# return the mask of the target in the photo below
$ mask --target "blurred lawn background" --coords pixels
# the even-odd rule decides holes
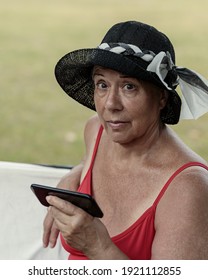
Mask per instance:
[[[107,0],[103,1],[93,0],[36,0],[32,1],[24,0],[0,0],[0,73],[1,77],[0,88],[0,161],[12,161],[33,163],[74,165],[80,161],[84,152],[83,137],[84,122],[94,113],[67,97],[55,81],[54,74],[54,66],[60,57],[72,50],[80,48],[97,46],[106,32],[114,23],[133,19],[151,24],[163,31],[170,37],[175,47],[177,58],[177,65],[189,67],[208,77],[208,19],[207,14],[208,4],[206,0],[173,1],[157,0]],[[207,128],[208,114],[195,121],[184,121],[173,128],[187,144],[208,161],[208,132]]]

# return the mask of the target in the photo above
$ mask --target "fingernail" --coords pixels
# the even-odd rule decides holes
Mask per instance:
[[[50,196],[46,196],[46,199],[49,204],[50,198]]]
[[[52,243],[50,243],[50,248],[53,248],[54,246],[54,244]]]

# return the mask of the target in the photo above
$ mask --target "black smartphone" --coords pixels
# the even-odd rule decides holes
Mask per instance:
[[[93,197],[91,195],[85,194],[78,192],[65,190],[57,188],[42,185],[36,184],[31,184],[31,189],[34,193],[42,205],[46,206],[50,206],[46,199],[46,196],[53,195],[70,202],[76,206],[81,208],[91,215],[95,217],[102,218],[103,214],[100,208]]]

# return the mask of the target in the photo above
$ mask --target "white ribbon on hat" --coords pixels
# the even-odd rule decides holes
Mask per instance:
[[[169,71],[174,67],[176,71],[178,76],[178,80],[177,80],[181,90],[182,96],[181,100],[182,100],[180,119],[196,119],[208,112],[208,81],[202,76],[196,72],[192,70],[186,68],[178,67],[174,66],[169,53],[161,52],[156,55],[148,66],[146,71],[150,71],[156,73],[159,78],[168,90],[172,90],[171,89],[164,80]]]
[[[129,55],[133,55],[139,57],[147,62],[150,62],[146,70],[152,72],[156,74],[160,80],[168,90],[173,90],[174,87],[179,84],[181,90],[182,96],[181,100],[182,100],[180,119],[196,119],[208,112],[208,80],[196,72],[192,70],[186,68],[180,67],[175,66],[171,58],[171,55],[167,52],[162,51],[157,54],[151,51],[147,51],[143,52],[140,48],[131,44],[127,44],[121,43],[112,44],[102,43],[98,48],[110,51],[119,54]],[[173,88],[170,87],[165,81],[166,76],[170,70],[175,70],[178,77],[174,84],[172,84]]]

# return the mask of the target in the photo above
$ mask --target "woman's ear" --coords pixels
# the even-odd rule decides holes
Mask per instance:
[[[160,109],[162,110],[166,105],[168,98],[168,94],[169,94],[167,90],[163,89],[161,90],[160,101]]]

